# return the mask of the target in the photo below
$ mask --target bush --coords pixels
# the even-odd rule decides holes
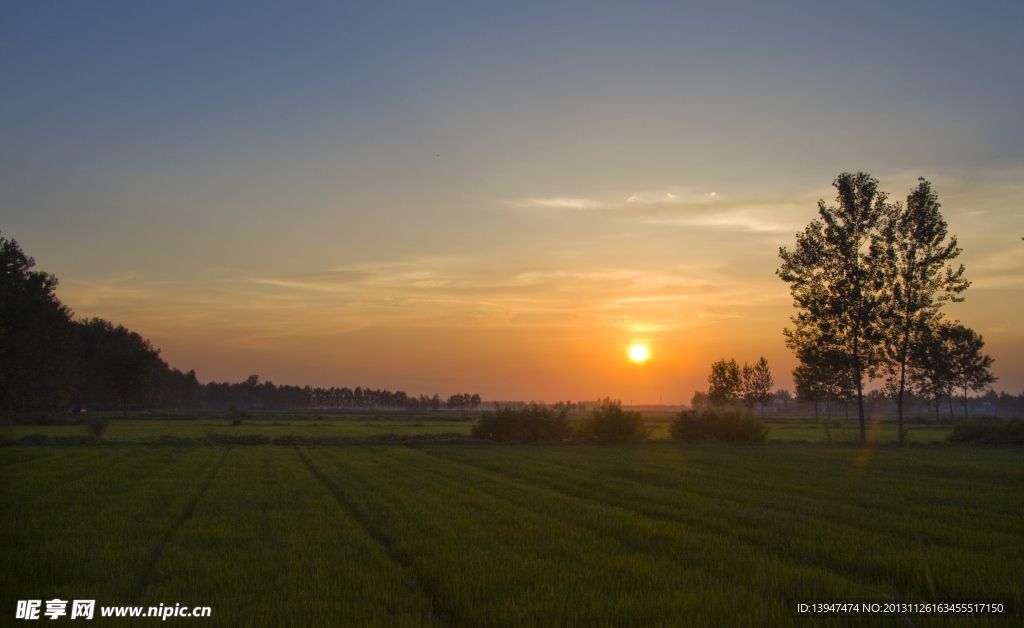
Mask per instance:
[[[252,420],[252,415],[249,411],[237,409],[234,405],[230,405],[228,411],[228,419],[231,425],[236,426],[241,425],[246,420]]]
[[[580,438],[604,444],[623,442],[642,439],[647,437],[648,433],[640,412],[623,411],[620,401],[605,400],[581,423],[577,434]]]
[[[102,437],[110,423],[110,419],[104,416],[93,416],[88,419],[85,424],[88,432],[98,439]]]
[[[745,414],[738,411],[717,411],[709,409],[698,414],[695,410],[682,411],[670,426],[670,435],[674,440],[687,441],[709,440],[724,441],[764,442],[769,430],[749,412]]]
[[[542,407],[534,403],[519,409],[508,406],[502,408],[499,404],[494,412],[484,412],[476,425],[472,429],[471,434],[474,438],[487,439],[502,442],[516,441],[520,442],[555,441],[565,440],[571,436],[571,429],[567,415],[569,411],[564,408],[560,411]]]
[[[1003,444],[1024,445],[1024,420],[1016,419],[1005,421],[989,417],[978,417],[972,419],[956,423],[947,439],[949,442],[960,443]]]

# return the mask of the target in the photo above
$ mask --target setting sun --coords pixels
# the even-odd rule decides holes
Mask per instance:
[[[638,362],[642,362],[646,360],[648,356],[647,348],[642,345],[634,345],[630,350],[630,356],[633,361]]]

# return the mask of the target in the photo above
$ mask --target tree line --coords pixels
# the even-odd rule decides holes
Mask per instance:
[[[963,399],[966,417],[968,393],[981,391],[997,380],[990,370],[993,359],[983,353],[983,337],[958,321],[945,320],[940,308],[947,302],[959,302],[969,285],[963,265],[953,265],[961,252],[955,236],[950,236],[932,185],[922,177],[904,202],[890,202],[873,177],[862,172],[840,174],[833,183],[837,194],[835,207],[819,200],[818,217],[796,236],[795,248],[780,247],[778,276],[789,284],[797,312],[791,319],[794,327],[783,330],[787,345],[801,362],[793,374],[797,396],[806,400],[856,400],[861,441],[866,441],[864,385],[874,379],[884,379],[884,392],[896,402],[900,442],[904,442],[904,408],[909,392],[932,399],[935,406],[958,395]]]
[[[98,318],[74,321],[72,311],[53,294],[59,282],[52,274],[34,270],[35,262],[22,251],[15,240],[0,239],[0,404],[3,410],[65,409],[73,405],[126,411],[141,406],[179,407],[190,405],[201,390],[194,371],[182,372],[167,365],[148,341],[136,333]]]
[[[385,389],[334,387],[328,388],[305,386],[274,385],[272,381],[259,382],[259,375],[253,374],[246,381],[238,383],[208,383],[203,388],[203,402],[207,405],[235,405],[245,407],[333,409],[402,410],[408,411],[441,410],[473,410],[481,404],[480,394],[459,393],[451,395],[446,400],[436,393],[431,397],[426,395],[412,396],[401,390],[393,392]]]
[[[186,372],[170,367],[148,340],[120,325],[98,318],[74,321],[72,310],[56,297],[57,277],[35,269],[35,260],[25,254],[16,241],[0,237],[0,409],[5,411],[64,410],[70,409],[121,410],[125,415],[128,410],[156,408],[190,408],[206,405],[237,405],[245,407],[434,410],[473,410],[481,404],[480,394],[459,393],[443,399],[437,394],[413,396],[401,391],[378,390],[367,388],[314,388],[310,386],[277,386],[252,374],[245,382],[200,384],[193,369]]]

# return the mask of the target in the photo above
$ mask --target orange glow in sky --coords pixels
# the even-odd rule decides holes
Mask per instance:
[[[860,37],[833,42],[834,25],[850,20],[848,7],[709,3],[699,11],[674,3],[634,10],[629,3],[595,4],[582,18],[577,5],[557,3],[411,3],[400,11],[377,3],[313,3],[300,9],[282,3],[244,16],[214,1],[197,9],[175,3],[75,4],[54,13],[47,3],[7,3],[1,10],[0,229],[61,282],[56,295],[80,317],[102,317],[148,337],[172,367],[195,370],[200,381],[244,381],[251,373],[280,384],[385,388],[415,394],[479,393],[485,400],[592,400],[609,397],[644,403],[688,403],[717,359],[768,360],[776,388],[792,388],[793,357],[781,335],[794,313],[789,287],[777,278],[778,254],[817,214],[817,201],[834,202],[833,180],[841,171],[868,171],[894,200],[904,200],[920,175],[931,181],[972,286],[943,312],[983,335],[999,389],[1018,395],[1024,383],[1024,164],[1019,77],[1022,54],[1019,20],[964,4],[933,12],[893,3]],[[629,353],[637,343],[650,351],[643,360]]]

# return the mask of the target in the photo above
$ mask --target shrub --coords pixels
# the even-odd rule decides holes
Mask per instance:
[[[109,418],[102,416],[93,416],[88,419],[85,424],[88,432],[98,439],[103,436],[110,422]]]
[[[470,433],[474,438],[487,439],[502,442],[516,441],[520,442],[553,441],[565,440],[571,436],[571,429],[567,415],[569,411],[564,408],[560,411],[542,407],[534,403],[519,409],[508,406],[502,407],[498,404],[494,412],[484,412]]]
[[[960,443],[1003,444],[1024,445],[1024,420],[1018,418],[1005,421],[989,417],[978,417],[972,419],[956,423],[947,439],[949,442]]]
[[[622,411],[621,401],[611,401],[606,399],[579,425],[578,436],[583,439],[605,444],[630,441],[646,438],[648,433],[640,412]]]
[[[234,405],[229,406],[229,407],[227,416],[231,425],[236,426],[241,425],[246,420],[252,420],[252,415],[249,411],[237,409]]]
[[[709,409],[699,413],[693,410],[682,411],[670,426],[670,435],[674,440],[687,441],[709,440],[726,441],[764,442],[769,430],[749,412],[745,414],[738,411],[717,411]]]

